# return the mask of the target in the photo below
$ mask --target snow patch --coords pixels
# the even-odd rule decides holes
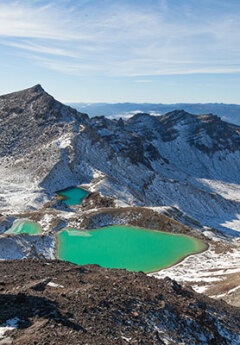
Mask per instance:
[[[6,332],[9,331],[13,330],[17,328],[18,328],[18,324],[20,320],[18,317],[17,317],[10,319],[5,322],[4,324],[0,325],[0,339],[3,338],[4,338]]]
[[[49,282],[47,285],[51,287],[58,288],[64,288],[64,286],[53,282]]]

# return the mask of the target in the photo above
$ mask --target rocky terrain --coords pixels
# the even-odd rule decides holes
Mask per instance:
[[[32,88],[0,97],[0,127],[1,131],[0,154],[0,174],[1,178],[0,195],[0,259],[19,259],[36,256],[51,259],[56,257],[56,232],[67,226],[83,229],[114,224],[138,225],[178,233],[186,233],[205,240],[210,248],[202,254],[189,257],[179,264],[155,274],[159,278],[170,277],[216,299],[222,298],[233,305],[240,305],[239,271],[240,252],[239,248],[240,212],[240,127],[225,122],[215,115],[209,114],[195,116],[179,109],[160,117],[143,113],[137,114],[126,120],[113,120],[103,117],[90,118],[86,115],[60,103],[42,89],[39,84]],[[56,191],[75,185],[84,186],[90,193],[84,200],[82,205],[71,207],[62,204],[56,197]],[[27,219],[37,221],[43,229],[43,234],[35,236],[21,235],[8,235],[4,232],[18,219]]]
[[[0,264],[0,275],[3,280],[0,283],[0,344],[34,345],[47,344],[77,344],[101,345],[112,344],[135,344],[142,345],[159,344],[174,345],[179,344],[216,345],[239,344],[240,338],[240,308],[229,307],[223,300],[218,302],[198,294],[191,289],[185,289],[169,278],[162,280],[147,276],[142,273],[132,273],[121,270],[110,270],[94,266],[78,266],[64,262],[39,260],[24,260],[23,262],[15,261],[7,261]]]
[[[233,234],[240,227],[239,205],[240,195],[239,178],[240,160],[240,131],[239,127],[228,124],[220,120],[217,116],[209,115],[194,116],[183,111],[175,111],[159,118],[145,114],[138,114],[127,120],[112,120],[102,117],[89,119],[86,114],[82,114],[56,101],[38,85],[30,89],[0,97],[1,131],[1,174],[2,178],[0,206],[3,214],[36,209],[52,198],[54,191],[85,182],[91,191],[97,191],[118,201],[120,205],[169,206],[176,207],[205,226],[215,227]]]

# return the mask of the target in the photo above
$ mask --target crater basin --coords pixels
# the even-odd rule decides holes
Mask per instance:
[[[62,202],[65,204],[70,206],[80,204],[85,196],[89,194],[89,192],[79,187],[71,187],[73,188],[68,188],[57,193],[59,196],[63,198]]]
[[[32,235],[40,234],[42,231],[40,226],[36,223],[29,221],[25,221],[22,220],[15,222],[11,228],[4,233],[9,234],[22,234],[24,233]]]
[[[189,236],[172,234],[163,232],[139,228],[115,225],[113,226],[105,227],[87,231],[82,231],[74,229],[65,229],[58,233],[58,246],[57,250],[59,259],[82,265],[89,264],[97,264],[103,267],[110,268],[120,268],[132,271],[154,272],[177,263],[190,254],[195,254],[204,251],[208,246],[202,241]]]

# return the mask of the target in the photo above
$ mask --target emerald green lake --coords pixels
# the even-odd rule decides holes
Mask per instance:
[[[187,236],[177,235],[156,231],[138,228],[123,226],[111,226],[88,231],[83,231],[72,229],[65,229],[58,234],[58,255],[60,259],[81,265],[90,264],[97,264],[103,267],[110,268],[124,268],[130,271],[135,271],[152,272],[172,265],[188,255],[200,252],[206,249],[206,244],[199,240]]]
[[[63,197],[64,197],[63,203],[70,206],[72,205],[76,205],[81,203],[83,199],[88,193],[87,191],[81,188],[77,187],[72,187],[74,188],[69,188],[65,190],[58,192],[57,194]]]
[[[12,227],[8,230],[5,232],[8,234],[21,234],[25,233],[28,234],[33,235],[41,233],[41,227],[36,223],[28,221],[19,221],[15,223],[14,223]]]

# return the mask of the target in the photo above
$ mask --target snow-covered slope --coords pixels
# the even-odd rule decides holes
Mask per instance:
[[[112,120],[102,117],[88,118],[88,116],[58,102],[38,85],[27,90],[0,97],[0,128],[1,132],[0,153],[0,173],[1,177],[0,198],[1,213],[6,214],[36,209],[52,197],[55,191],[73,185],[84,183],[93,191],[98,191],[117,200],[119,205],[171,206],[177,208],[198,221],[204,226],[215,227],[237,237],[240,229],[240,128],[224,122],[215,115],[192,115],[183,111],[175,111],[159,117],[139,113],[127,120]]]
[[[44,189],[40,184],[50,172],[54,176],[53,180],[54,188],[57,189],[69,184],[75,184],[76,180],[70,170],[70,163],[72,149],[71,142],[76,134],[79,130],[79,126],[87,120],[87,115],[81,114],[69,107],[63,105],[55,100],[42,89],[39,84],[29,89],[0,97],[0,129],[1,133],[0,144],[0,174],[1,178],[0,195],[0,206],[1,212],[7,213],[18,212],[35,209],[48,200],[49,191]]]
[[[102,117],[91,119],[91,124],[98,133],[99,139],[96,144],[85,139],[89,146],[88,151],[84,154],[95,168],[114,178],[123,185],[127,186],[128,190],[143,204],[149,206],[170,205],[178,208],[185,213],[196,219],[203,225],[218,228],[236,236],[235,230],[240,230],[239,184],[240,180],[240,127],[230,125],[222,121],[218,117],[211,115],[194,116],[182,111],[176,111],[161,117],[156,117],[145,114],[138,114],[127,120],[111,121]],[[103,140],[105,145],[103,149],[100,144]],[[96,157],[102,157],[101,161]]]
[[[171,218],[193,228],[194,236],[204,238],[210,245],[209,250],[202,254],[188,258],[178,265],[160,272],[159,277],[170,275],[175,279],[189,284],[197,290],[219,298],[225,293],[225,300],[235,305],[240,296],[236,288],[239,283],[238,255],[239,251],[240,229],[240,127],[226,123],[216,116],[209,114],[196,116],[182,111],[174,111],[160,117],[143,113],[137,114],[126,120],[111,120],[102,116],[92,118],[58,102],[44,91],[39,84],[29,89],[0,97],[0,128],[1,132],[0,145],[0,259],[38,256],[55,257],[56,242],[54,233],[65,226],[84,228],[84,219],[93,219],[96,212],[99,226],[115,223],[131,224],[144,209],[150,220],[146,227],[159,228],[156,219],[163,213],[166,217],[166,222],[171,223]],[[75,208],[68,208],[53,198],[56,191],[69,187],[82,184],[91,192],[100,192],[90,194],[86,204]],[[43,234],[33,239],[30,235],[8,236],[4,233],[18,217],[38,222],[43,228]],[[118,214],[115,218],[103,216],[110,205]],[[123,216],[124,211],[129,212],[128,217]],[[215,277],[210,280],[213,268]],[[161,229],[165,226],[161,219]],[[137,226],[144,226],[142,222]]]

